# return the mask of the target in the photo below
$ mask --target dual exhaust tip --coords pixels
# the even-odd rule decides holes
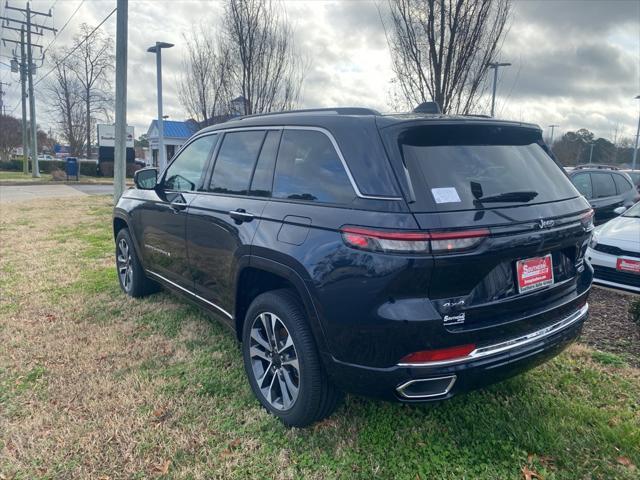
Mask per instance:
[[[452,389],[457,379],[456,375],[451,375],[435,378],[417,379],[408,381],[398,386],[396,390],[399,396],[404,399],[415,400],[432,398],[444,396]]]

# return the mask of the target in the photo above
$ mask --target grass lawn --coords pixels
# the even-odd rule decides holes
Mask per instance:
[[[232,334],[198,309],[169,294],[160,293],[143,300],[130,300],[119,291],[115,274],[110,222],[112,206],[106,196],[27,202],[0,208],[0,479],[125,479],[148,478],[203,479],[290,478],[319,479],[523,479],[529,469],[545,479],[638,479],[640,463],[640,371],[614,355],[600,355],[579,343],[544,366],[495,386],[434,405],[410,407],[350,396],[333,417],[306,430],[287,429],[260,408],[245,379],[240,352]]]
[[[13,182],[28,182],[39,183],[46,182],[63,183],[61,182],[57,182],[53,180],[51,174],[43,173],[42,172],[40,178],[33,178],[31,174],[26,175],[22,172],[12,171],[0,171],[0,182],[12,183]],[[85,176],[81,175],[79,181],[83,183],[108,184],[113,184],[113,178],[95,177]],[[127,179],[127,183],[131,183],[132,179]],[[73,183],[73,180],[69,181]]]

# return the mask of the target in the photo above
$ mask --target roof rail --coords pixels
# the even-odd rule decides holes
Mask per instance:
[[[382,114],[374,109],[363,107],[338,107],[334,108],[327,108],[305,109],[274,112],[247,115],[235,118],[231,120],[242,120],[250,118],[292,114],[315,113],[319,113],[341,115],[374,115],[378,116]]]
[[[588,169],[594,169],[613,170],[620,170],[620,168],[613,165],[597,164],[585,164],[583,165],[579,165],[574,168],[575,170]]]

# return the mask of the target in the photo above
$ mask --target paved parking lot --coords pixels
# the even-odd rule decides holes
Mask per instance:
[[[50,198],[73,197],[92,195],[113,195],[113,185],[89,185],[85,184],[73,185],[62,184],[54,185],[48,184],[45,185],[0,186],[0,203],[18,202],[23,201],[41,198]]]

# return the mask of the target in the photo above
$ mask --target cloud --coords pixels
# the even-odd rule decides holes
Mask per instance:
[[[632,99],[640,92],[640,2],[619,0],[528,1],[514,1],[511,26],[504,42],[501,59],[513,63],[511,67],[501,69],[498,87],[497,111],[500,116],[547,125],[558,123],[561,131],[586,127],[601,135],[608,135],[617,124],[625,137],[635,134],[639,104]],[[283,2],[287,18],[294,29],[294,39],[301,56],[309,60],[310,67],[304,82],[302,107],[359,105],[389,111],[389,94],[392,77],[391,64],[378,8],[386,9],[386,1],[308,1],[291,0]],[[156,115],[156,80],[154,56],[145,50],[157,40],[175,43],[175,47],[163,52],[164,112],[173,119],[182,120],[186,114],[179,100],[180,77],[185,50],[184,37],[202,23],[214,32],[219,31],[223,2],[154,0],[129,2],[128,121],[136,126],[136,135],[146,132],[148,125]],[[85,2],[55,43],[55,47],[69,45],[81,22],[96,25],[113,9],[115,2]],[[4,101],[9,111],[19,101],[19,83],[6,67],[0,65],[0,82],[12,81]],[[55,2],[54,23],[59,29],[79,5],[80,0]],[[46,114],[43,88],[37,88],[39,124],[47,127],[52,118]],[[53,0],[34,0],[31,7],[46,11]],[[115,14],[103,27],[108,34],[115,37]],[[488,113],[490,97],[484,96],[480,113]],[[0,55],[9,55],[10,48],[0,47]],[[53,38],[45,35],[45,45]],[[48,70],[46,63],[40,74]],[[14,114],[20,114],[19,105]]]

